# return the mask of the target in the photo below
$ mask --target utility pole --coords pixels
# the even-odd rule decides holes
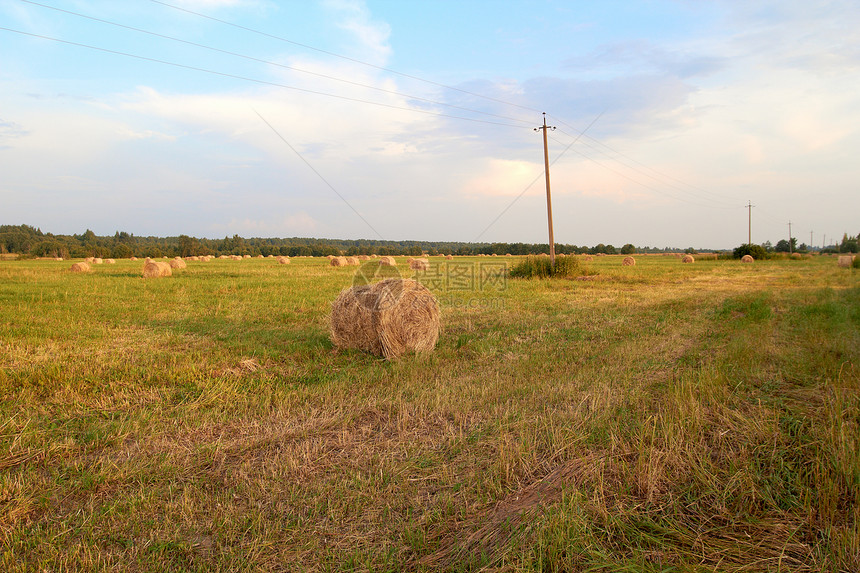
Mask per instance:
[[[749,211],[748,233],[748,245],[752,245],[751,240],[751,210],[753,206],[752,207],[751,202],[750,200],[747,207]]]
[[[546,187],[549,240],[550,258],[551,266],[554,270],[555,255],[553,231],[552,213],[548,154],[547,131],[549,129],[556,130],[554,126],[548,127],[546,123],[545,112],[543,114],[543,126],[533,129],[536,131],[543,130],[543,139],[545,166],[545,173]]]
[[[792,240],[791,231],[791,223],[789,220],[788,224],[789,230],[789,249],[790,255],[792,252],[792,243],[791,238]]]

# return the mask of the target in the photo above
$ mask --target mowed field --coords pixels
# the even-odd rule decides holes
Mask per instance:
[[[672,256],[636,256],[637,266],[621,267],[621,256],[583,262],[590,276],[574,280],[503,280],[496,270],[516,257],[436,258],[429,277],[440,301],[444,328],[435,352],[387,362],[363,353],[333,350],[328,334],[328,313],[338,292],[352,283],[357,267],[331,268],[325,259],[297,258],[282,266],[273,259],[193,261],[169,278],[141,279],[142,261],[95,265],[91,273],[69,273],[70,261],[0,261],[0,571],[698,571],[860,571],[860,272],[837,267],[835,257],[754,262],[699,260],[689,265]],[[412,276],[404,257],[397,258],[401,275]]]

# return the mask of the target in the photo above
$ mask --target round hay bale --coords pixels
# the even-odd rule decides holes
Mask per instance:
[[[91,264],[94,263],[95,259],[95,257],[87,257],[84,262]]]
[[[242,256],[243,259],[247,259],[252,257],[251,256],[250,254],[246,254]]]
[[[428,259],[421,258],[417,259],[412,259],[409,264],[410,270],[416,270],[425,271],[430,269],[430,263]]]
[[[741,260],[742,263],[750,263],[754,262],[754,258],[750,255],[748,254],[742,257]]]
[[[115,259],[109,258],[107,259],[105,259],[104,262],[106,264],[114,264],[116,263]]]
[[[231,259],[235,261],[242,261],[243,259],[244,258],[240,255],[235,255],[231,256]]]
[[[360,261],[366,261],[370,259],[371,258],[367,255],[360,255],[357,257],[359,260]]]
[[[689,254],[688,254],[683,257],[682,262],[683,263],[694,263],[695,260],[693,256]]]
[[[328,254],[330,255],[326,255],[326,258],[330,260],[334,259],[335,257],[334,255]]]
[[[290,258],[285,256],[278,256],[277,260],[279,264],[290,264],[291,262]]]
[[[803,258],[801,254],[796,252],[791,254],[791,258],[797,260],[799,260]]]
[[[174,269],[183,269],[187,267],[186,261],[178,257],[168,262],[169,266]]]
[[[454,257],[451,255],[449,254],[445,256],[445,259],[448,260],[453,260]]]
[[[634,258],[630,256],[627,256],[623,259],[622,264],[624,266],[635,266],[636,262]]]
[[[70,272],[89,272],[91,269],[90,265],[86,262],[81,262],[75,263],[70,267]]]
[[[336,347],[358,349],[391,360],[409,351],[420,352],[432,350],[436,345],[441,327],[439,305],[432,292],[418,282],[410,279],[391,278],[373,284],[361,285],[343,290],[332,305],[331,324],[331,340]]]
[[[855,256],[853,255],[839,255],[837,262],[838,266],[842,268],[849,268],[852,266]]]
[[[360,264],[358,257],[346,257],[345,260],[347,265],[350,266],[359,266]]]
[[[94,258],[93,263],[96,264],[103,264],[103,259],[101,258]]]
[[[137,257],[133,256],[129,259],[132,261],[136,261],[138,260]]]
[[[150,260],[150,261],[145,262],[143,269],[143,278],[155,278],[172,276],[171,266],[167,263],[159,261],[154,261]]]
[[[396,262],[394,258],[395,257],[387,256],[383,256],[379,258],[379,264],[381,265],[392,266],[396,266]]]
[[[334,257],[330,259],[330,266],[335,267],[340,267],[345,266],[347,265],[345,257]]]

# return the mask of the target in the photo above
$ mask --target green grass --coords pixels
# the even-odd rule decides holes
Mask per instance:
[[[81,276],[68,273],[69,261],[0,261],[0,570],[9,571],[71,570],[220,571],[855,571],[860,557],[860,295],[856,273],[825,257],[801,260],[680,262],[677,257],[639,256],[635,267],[621,267],[621,257],[594,257],[584,278],[481,283],[482,264],[512,263],[519,259],[466,258],[477,270],[471,287],[438,286],[444,330],[434,353],[387,362],[359,352],[334,350],[327,336],[327,314],[338,291],[351,284],[354,268],[331,268],[324,259],[191,262],[171,278],[143,280],[141,262],[121,261]]]

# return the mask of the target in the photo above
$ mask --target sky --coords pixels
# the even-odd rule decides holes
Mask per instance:
[[[789,238],[819,247],[860,231],[860,4],[852,0],[707,1],[395,0],[0,0],[0,224],[28,224],[56,234],[128,232],[138,236],[269,237],[547,243],[548,227],[542,123],[546,117],[555,242],[565,244],[720,249]]]

